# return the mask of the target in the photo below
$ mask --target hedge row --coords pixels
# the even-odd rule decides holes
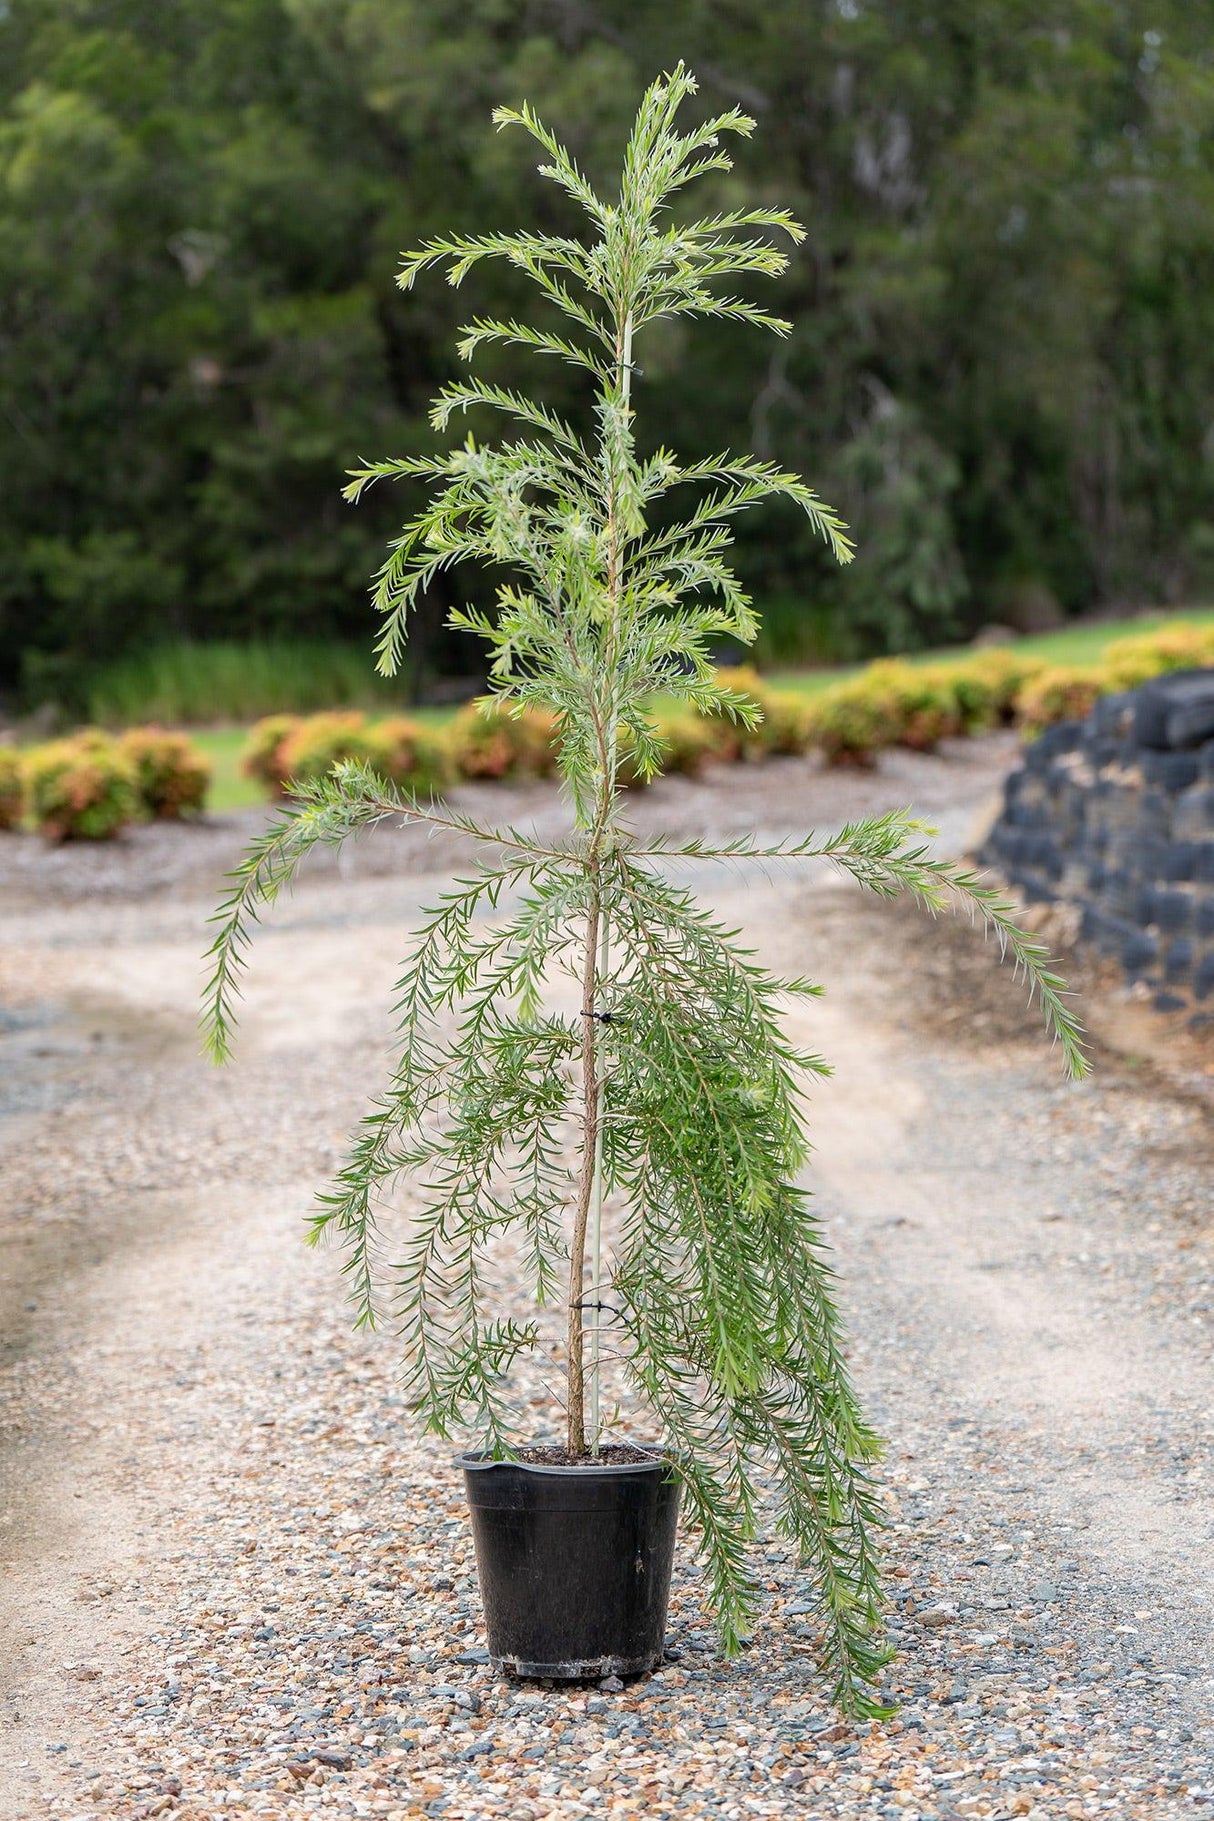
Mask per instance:
[[[1180,622],[1114,642],[1099,667],[1064,668],[1007,647],[978,652],[954,661],[924,666],[884,660],[810,698],[770,688],[752,668],[721,670],[720,681],[756,700],[764,719],[753,729],[683,708],[657,706],[654,720],[666,750],[662,770],[696,776],[708,765],[818,749],[830,765],[872,765],[881,751],[896,745],[926,752],[943,740],[1016,724],[1031,738],[1056,721],[1086,716],[1098,696],[1131,687],[1167,670],[1214,663],[1214,628]],[[342,758],[359,758],[384,771],[393,781],[425,793],[461,779],[513,780],[549,776],[555,771],[555,718],[531,708],[515,716],[490,703],[463,708],[441,732],[403,719],[373,723],[357,713],[270,717],[254,726],[245,750],[244,769],[274,795],[284,795],[289,779],[321,776]],[[648,782],[624,757],[624,780],[636,788]]]
[[[941,740],[1016,724],[1030,737],[1060,721],[1085,717],[1100,696],[1132,688],[1165,671],[1214,664],[1214,627],[1177,622],[1112,643],[1098,666],[1061,667],[1005,647],[930,666],[883,660],[809,698],[772,689],[750,668],[721,670],[721,682],[755,700],[764,718],[753,730],[721,717],[659,705],[654,716],[665,750],[662,770],[695,776],[708,765],[818,749],[828,764],[872,765],[881,751],[894,746],[929,751]],[[286,795],[290,780],[323,777],[340,759],[360,759],[403,788],[428,796],[460,780],[535,780],[555,773],[556,718],[533,708],[515,716],[490,703],[471,703],[439,729],[400,716],[374,721],[354,711],[268,717],[252,727],[242,757],[243,769],[273,797]],[[110,837],[135,817],[178,817],[204,807],[210,763],[183,735],[148,726],[114,738],[93,730],[22,753],[0,747],[0,830],[30,821],[51,839]],[[624,755],[624,779],[637,789],[649,781]]]
[[[20,752],[0,747],[0,829],[15,829],[27,821],[50,840],[110,838],[135,819],[175,819],[203,808],[210,779],[210,763],[183,734],[143,726],[113,738],[95,729]]]
[[[896,745],[927,751],[945,736],[965,736],[1003,725],[1017,725],[1029,739],[1060,721],[1085,718],[1100,697],[1132,688],[1170,670],[1214,665],[1214,626],[1176,622],[1111,643],[1098,665],[1058,667],[1010,648],[997,648],[933,666],[912,666],[896,660],[875,663],[854,677],[831,687],[811,703],[809,739],[832,764],[872,764],[881,749]]]
[[[471,702],[440,730],[402,718],[373,722],[355,711],[304,716],[275,715],[252,727],[242,755],[242,769],[273,797],[286,796],[291,779],[310,780],[324,775],[339,761],[358,758],[403,787],[424,795],[461,780],[514,781],[550,777],[556,772],[557,717],[532,707],[514,714],[491,702]],[[796,696],[770,690],[752,669],[720,670],[721,681],[753,698],[764,713],[761,725],[749,730],[724,717],[709,717],[684,709],[656,708],[655,720],[666,751],[662,770],[696,775],[711,761],[729,762],[774,753],[804,752],[811,742],[809,705]],[[649,780],[623,755],[623,774],[630,787],[641,787]]]

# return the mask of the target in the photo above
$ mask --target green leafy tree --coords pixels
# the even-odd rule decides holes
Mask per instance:
[[[403,797],[353,762],[302,789],[251,850],[219,915],[206,1023],[212,1055],[225,1058],[251,924],[314,847],[388,818],[474,838],[485,858],[425,916],[397,987],[400,1058],[313,1223],[343,1245],[359,1322],[374,1323],[385,1295],[400,1322],[411,1399],[437,1434],[468,1426],[499,1456],[511,1452],[510,1367],[538,1343],[537,1324],[491,1313],[488,1274],[492,1243],[507,1230],[520,1235],[538,1301],[565,1296],[568,1447],[577,1458],[600,1449],[600,1304],[618,1309],[625,1367],[640,1404],[659,1419],[703,1553],[726,1647],[735,1649],[757,1596],[747,1557],[765,1475],[779,1488],[780,1522],[813,1569],[825,1623],[825,1655],[839,1702],[851,1713],[880,1711],[871,1686],[885,1660],[874,1535],[879,1509],[868,1467],[878,1448],[848,1381],[822,1236],[799,1177],[807,1156],[799,1103],[803,1081],[826,1065],[790,1045],[779,1024],[782,997],[816,992],[807,981],[774,979],[669,873],[675,859],[827,859],[882,896],[907,890],[933,909],[957,899],[992,925],[1035,987],[1072,1070],[1083,1067],[1076,1027],[1043,951],[977,877],[927,851],[919,824],[897,813],[777,846],[640,841],[622,815],[621,762],[652,774],[662,759],[649,708],[656,690],[753,725],[756,707],[716,678],[713,641],[755,637],[756,613],[726,559],[734,517],[773,496],[798,510],[842,563],[852,552],[841,522],[803,481],[765,461],[721,454],[693,463],[638,451],[633,401],[638,344],[662,323],[709,316],[786,334],[789,327],[741,294],[751,275],[777,276],[802,229],[779,207],[726,209],[696,222],[683,218],[683,189],[731,166],[721,141],[754,125],[737,108],[681,130],[677,116],[696,86],[681,65],[647,90],[629,140],[618,195],[605,201],[530,108],[496,110],[499,126],[521,126],[542,148],[541,172],[581,211],[586,231],[438,236],[404,261],[402,285],[441,265],[457,286],[484,260],[505,260],[540,292],[538,316],[477,316],[462,333],[465,358],[488,345],[522,348],[573,368],[592,395],[594,434],[583,438],[550,407],[485,379],[452,380],[433,405],[437,430],[469,412],[503,415],[513,426],[496,442],[470,435],[440,455],[368,463],[353,476],[350,498],[383,479],[422,481],[430,497],[397,538],[377,582],[380,669],[399,663],[414,602],[452,565],[486,565],[498,579],[495,611],[461,606],[452,617],[489,646],[492,689],[504,709],[554,712],[572,827],[553,845]],[[401,1173],[420,1186],[424,1202],[395,1265],[377,1255],[377,1206]],[[568,1015],[552,997],[561,969],[577,980],[581,1003]],[[607,1197],[621,1210],[609,1257],[602,1227]]]
[[[387,501],[344,515],[333,484],[350,446],[432,454],[427,401],[450,376],[454,298],[440,286],[395,292],[389,257],[440,229],[516,223],[528,173],[475,127],[481,110],[524,94],[571,126],[573,153],[593,177],[625,128],[623,98],[686,53],[722,107],[738,102],[763,123],[762,153],[711,177],[706,208],[788,202],[808,224],[803,253],[774,283],[772,308],[798,325],[791,344],[724,330],[709,340],[676,319],[652,325],[644,350],[650,419],[685,461],[710,453],[698,402],[711,387],[719,438],[819,480],[862,536],[861,560],[842,572],[808,520],[799,529],[761,507],[739,526],[734,558],[745,585],[768,603],[768,635],[783,656],[938,637],[946,596],[967,631],[1025,585],[1066,608],[1192,598],[1214,578],[1209,401],[1214,392],[1214,96],[1206,10],[1188,0],[1153,0],[1148,10],[1076,0],[940,0],[772,0],[748,9],[680,0],[173,0],[5,0],[0,28],[0,692],[68,693],[94,663],[154,639],[355,634],[363,580],[391,527]],[[471,571],[446,577],[416,604],[409,656],[465,673],[477,655],[471,639],[442,625],[451,598],[493,599]],[[865,463],[842,460],[877,386],[917,434],[877,498]],[[578,371],[554,361],[528,383],[526,349],[496,346],[484,371],[508,389],[525,385],[585,434]],[[522,308],[527,275],[500,263],[470,276],[477,308],[492,316]],[[923,499],[919,515],[899,511],[903,478]],[[536,225],[556,233],[556,199]],[[956,596],[953,552],[968,588]]]

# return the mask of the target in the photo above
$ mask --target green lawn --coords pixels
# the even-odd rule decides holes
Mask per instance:
[[[265,801],[260,785],[242,774],[239,768],[239,756],[246,738],[246,729],[238,726],[213,729],[188,729],[189,739],[210,759],[213,769],[213,779],[207,806],[214,811],[223,812],[251,806]]]
[[[1214,609],[1161,612],[1120,622],[1073,627],[1016,642],[1016,651],[1033,653],[1059,664],[1086,664],[1098,661],[1107,645],[1117,639],[1168,622],[1182,620],[1199,624],[1214,623]],[[219,814],[263,802],[259,787],[240,773],[239,756],[246,735],[243,726],[206,729],[187,728],[190,738],[210,757],[215,771],[209,806]],[[805,695],[816,694],[862,667],[769,672],[773,685]],[[909,663],[925,664],[963,657],[973,648],[961,646],[910,657]],[[449,720],[454,710],[440,707],[408,711],[416,718],[435,726]]]

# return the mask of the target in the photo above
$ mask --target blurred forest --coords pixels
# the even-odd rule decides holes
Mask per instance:
[[[731,179],[691,203],[698,214],[728,196],[792,205],[810,231],[786,279],[763,298],[797,325],[786,345],[732,327],[654,332],[642,352],[641,427],[687,453],[747,447],[804,473],[855,525],[861,560],[837,574],[790,514],[743,524],[739,564],[771,616],[770,656],[848,655],[935,643],[994,619],[1032,626],[1097,606],[1170,602],[1214,591],[1214,0],[384,0],[0,0],[0,692],[71,700],[91,666],[153,641],[261,636],[366,637],[368,579],[407,502],[386,492],[356,511],[338,497],[343,471],[356,460],[425,449],[427,399],[456,369],[453,328],[508,288],[394,288],[397,252],[440,230],[557,223],[552,188],[539,182],[517,136],[491,132],[491,106],[530,98],[605,183],[644,83],[681,56],[700,74],[705,109],[740,102],[760,122]],[[420,629],[432,666],[466,667],[434,599]],[[577,376],[532,362],[526,380],[576,414]]]

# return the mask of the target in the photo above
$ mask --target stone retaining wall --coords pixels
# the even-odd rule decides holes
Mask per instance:
[[[1146,982],[1160,1011],[1193,1010],[1194,1022],[1207,1023],[1214,1012],[1214,669],[1162,677],[1132,693],[1103,698],[1087,721],[1062,723],[1048,730],[1026,750],[1023,766],[1007,779],[1002,811],[987,839],[982,858],[999,869],[1027,900],[1074,903],[1082,912],[1080,936],[1101,952],[1117,957],[1129,978]]]

